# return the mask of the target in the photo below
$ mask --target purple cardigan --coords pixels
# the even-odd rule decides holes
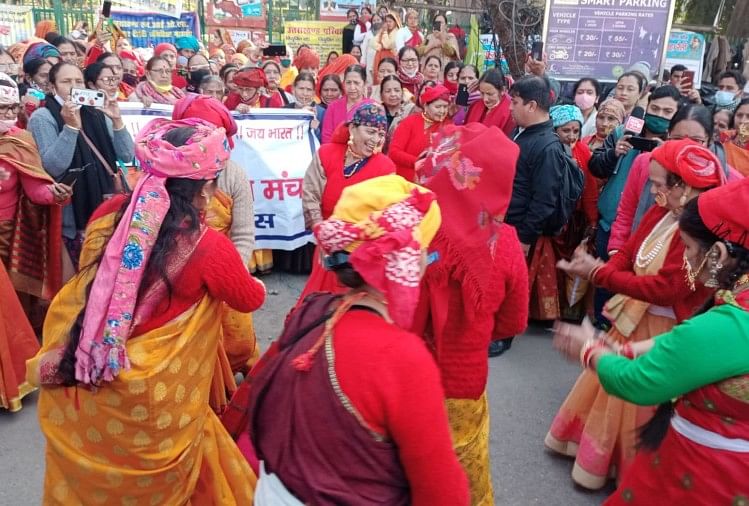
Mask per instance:
[[[347,101],[347,97],[344,96],[328,104],[328,106],[323,120],[321,144],[329,143],[332,139],[333,133],[339,125],[346,122],[348,118]],[[359,106],[360,104],[372,102],[372,100],[367,98],[363,98],[353,106],[352,110]]]

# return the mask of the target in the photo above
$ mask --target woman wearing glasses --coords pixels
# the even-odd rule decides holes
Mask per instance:
[[[185,96],[185,92],[172,84],[172,70],[167,60],[161,57],[154,56],[148,62],[146,66],[146,80],[138,84],[134,93],[130,96],[129,100],[135,102],[142,102],[147,108],[153,103],[169,104],[173,105],[181,98]]]
[[[84,72],[84,80],[88,89],[101,91],[106,94],[107,99],[115,101],[118,100],[119,91],[118,87],[120,79],[111,68],[101,63],[95,63],[88,66]]]

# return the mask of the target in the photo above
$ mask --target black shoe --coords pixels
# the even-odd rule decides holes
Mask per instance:
[[[501,355],[510,349],[512,342],[513,338],[509,338],[507,339],[492,341],[489,346],[488,351],[488,355],[491,359],[491,357],[496,357]]]

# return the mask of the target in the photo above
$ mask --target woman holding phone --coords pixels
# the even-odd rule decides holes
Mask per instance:
[[[94,211],[103,201],[117,191],[118,175],[117,160],[127,164],[133,160],[134,146],[133,139],[126,128],[117,102],[108,100],[103,108],[81,107],[70,101],[72,89],[85,87],[83,74],[77,66],[61,62],[50,69],[50,82],[54,95],[48,95],[44,107],[37,110],[29,120],[29,130],[36,141],[45,171],[54,178],[61,178],[69,169],[86,168],[77,179],[71,205],[63,208],[63,239],[73,265],[76,270],[85,227]]]
[[[418,48],[419,52],[422,56],[424,64],[426,64],[426,59],[431,56],[437,56],[440,60],[443,67],[449,62],[459,59],[460,53],[458,42],[454,34],[448,32],[448,24],[445,15],[438,14],[433,17],[432,24],[432,32],[427,36],[424,44]]]

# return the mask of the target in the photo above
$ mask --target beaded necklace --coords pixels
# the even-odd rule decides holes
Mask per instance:
[[[670,232],[678,226],[678,220],[668,224],[668,222],[676,219],[673,213],[668,213],[652,230],[641,244],[638,250],[635,262],[636,266],[643,269],[650,265],[659,255],[666,244],[666,241],[670,239],[672,235]],[[650,247],[651,242],[660,233],[660,237],[646,255],[645,251],[646,247]],[[669,233],[661,233],[666,223],[669,227],[664,231]]]

